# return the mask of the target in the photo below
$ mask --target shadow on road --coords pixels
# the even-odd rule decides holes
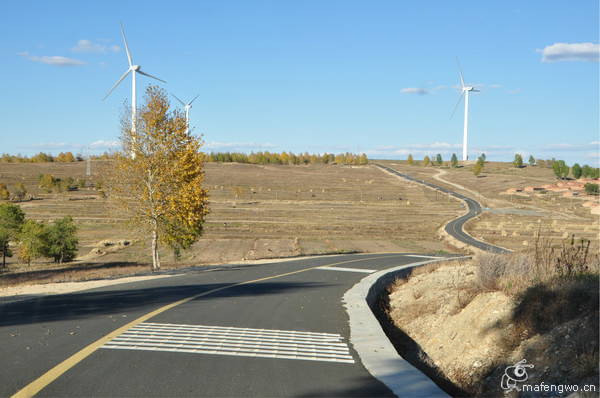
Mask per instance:
[[[205,300],[226,297],[240,297],[277,294],[283,292],[292,292],[296,290],[327,287],[327,284],[313,282],[307,283],[285,282],[262,282],[257,284],[235,286],[227,283],[183,285],[129,290],[121,290],[117,288],[90,291],[60,295],[46,296],[25,301],[9,303],[0,306],[0,327],[5,326],[51,322],[52,321],[71,320],[91,315],[113,314],[122,312],[139,310],[145,308],[149,311],[163,305],[202,293],[217,289],[223,289],[195,300]]]

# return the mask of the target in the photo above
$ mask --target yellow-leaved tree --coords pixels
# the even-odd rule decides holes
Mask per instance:
[[[204,154],[200,151],[203,141],[188,131],[185,114],[177,109],[169,112],[169,103],[166,91],[156,86],[149,86],[146,91],[143,106],[136,111],[135,128],[132,132],[131,115],[125,113],[121,120],[121,149],[113,156],[105,170],[104,175],[105,190],[116,215],[126,221],[127,225],[142,238],[151,237],[152,255],[152,270],[158,270],[160,266],[157,244],[161,243],[173,249],[188,248],[202,235],[205,216],[209,213],[208,190],[202,187],[204,179]]]

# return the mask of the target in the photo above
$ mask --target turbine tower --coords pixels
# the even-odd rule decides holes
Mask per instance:
[[[464,127],[463,144],[463,153],[462,160],[466,161],[468,157],[467,154],[468,132],[468,110],[469,96],[469,92],[480,92],[479,90],[475,90],[473,86],[465,86],[464,78],[463,77],[459,62],[457,57],[457,62],[461,79],[462,89],[461,94],[452,114],[450,120],[452,118],[462,98],[462,97],[466,92],[465,99]]]
[[[136,74],[138,73],[160,81],[164,83],[167,82],[142,71],[140,65],[133,65],[132,59],[123,30],[122,23],[120,23],[129,63],[129,68],[122,76],[118,81],[105,96],[103,100],[122,82],[127,75],[131,72],[132,76],[132,133],[135,140],[136,124]],[[132,153],[132,157],[136,157],[134,153]]]
[[[184,106],[186,117],[186,126],[187,124],[186,133],[187,134],[189,130],[189,109],[193,106],[191,105],[194,101],[199,95],[199,94],[190,101],[187,105],[181,100],[172,93],[171,94],[172,96]]]

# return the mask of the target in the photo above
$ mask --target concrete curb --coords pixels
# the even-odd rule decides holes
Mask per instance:
[[[364,278],[344,294],[343,302],[349,316],[350,330],[350,341],[360,357],[365,368],[375,377],[391,389],[397,397],[448,397],[448,395],[431,380],[399,355],[385,334],[371,309],[380,294],[397,278],[405,275],[413,268],[427,264],[469,257],[467,256],[454,258],[442,258],[410,264],[376,272]]]

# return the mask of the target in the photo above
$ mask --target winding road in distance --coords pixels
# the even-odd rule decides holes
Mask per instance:
[[[499,254],[510,253],[511,251],[501,247],[477,240],[464,231],[464,224],[469,220],[478,216],[483,210],[480,203],[473,199],[445,188],[420,180],[414,178],[383,165],[375,164],[374,165],[388,172],[397,176],[429,187],[435,189],[464,201],[467,205],[468,209],[467,213],[451,221],[446,225],[445,229],[447,233],[456,239],[462,242],[482,250]]]

